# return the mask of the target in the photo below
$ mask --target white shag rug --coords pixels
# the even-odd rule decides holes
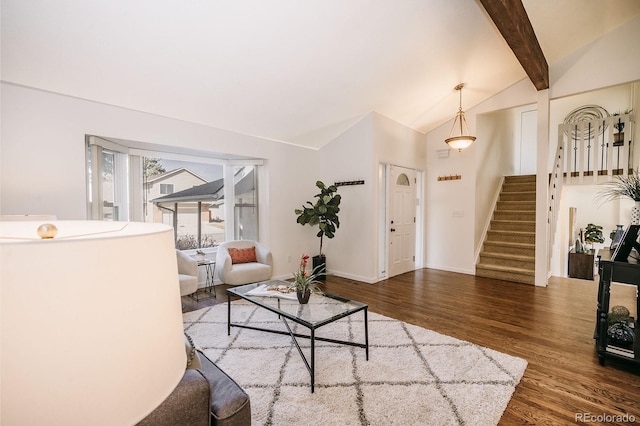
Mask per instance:
[[[498,352],[377,314],[369,312],[369,361],[365,360],[365,349],[316,341],[316,382],[314,394],[310,389],[310,376],[289,336],[238,328],[231,328],[231,336],[227,336],[227,303],[183,314],[185,330],[206,355],[243,387],[251,397],[252,424],[257,425],[431,425],[494,425],[498,423],[527,366],[526,360]],[[245,301],[234,301],[232,305],[232,321],[265,328],[286,330],[276,315]],[[316,336],[364,342],[363,312],[359,312],[316,330]],[[308,359],[310,352],[309,339],[298,339]],[[308,335],[306,327],[296,326],[293,331]]]

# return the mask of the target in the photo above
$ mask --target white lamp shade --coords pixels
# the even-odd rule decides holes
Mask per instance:
[[[445,140],[445,141],[451,148],[456,149],[460,151],[468,147],[475,141],[476,137],[470,136],[458,136],[456,137],[452,137]]]
[[[168,396],[184,374],[186,361],[177,268],[172,228],[156,224],[87,221],[54,221],[59,231],[55,240],[41,240],[36,236],[37,222],[0,222],[1,276],[1,423],[8,425],[131,425],[141,420]]]

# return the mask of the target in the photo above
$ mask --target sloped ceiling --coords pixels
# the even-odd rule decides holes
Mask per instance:
[[[3,81],[279,141],[315,147],[323,145],[372,110],[423,133],[451,119],[459,107],[454,85],[464,82],[463,106],[466,110],[527,76],[478,1],[474,0],[256,0],[234,1],[204,0],[66,0],[60,3],[42,0],[2,0],[1,6],[1,77]],[[523,0],[549,64],[639,15],[640,0]]]

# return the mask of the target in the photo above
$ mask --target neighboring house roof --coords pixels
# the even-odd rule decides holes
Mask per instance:
[[[199,201],[204,201],[206,200],[215,201],[224,199],[224,179],[220,179],[200,185],[151,200],[156,203]],[[249,192],[255,189],[254,170],[251,170],[246,176],[242,177],[240,181],[235,185],[237,195]]]
[[[214,201],[223,198],[224,179],[218,179],[218,180],[199,185],[161,197],[152,200],[153,203],[178,202],[211,200]]]
[[[188,173],[192,175],[196,178],[201,180],[202,182],[206,182],[206,179],[205,179],[186,168],[182,167],[162,174],[151,176],[146,179],[146,184],[148,185],[156,183],[161,180],[163,180],[174,176],[184,172]]]

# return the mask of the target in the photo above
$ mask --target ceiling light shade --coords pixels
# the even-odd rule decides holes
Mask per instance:
[[[455,117],[449,136],[445,141],[450,147],[459,151],[459,152],[468,147],[476,140],[476,137],[470,135],[462,106],[462,89],[465,85],[461,83],[454,88],[456,90],[460,92],[460,98],[459,109]]]
[[[39,222],[0,222],[1,348],[1,397],[0,424],[12,425],[58,424],[63,425],[115,425],[136,424],[157,407],[173,390],[184,374],[186,363],[176,257],[171,227],[159,224],[89,221],[54,221],[46,225]]]

